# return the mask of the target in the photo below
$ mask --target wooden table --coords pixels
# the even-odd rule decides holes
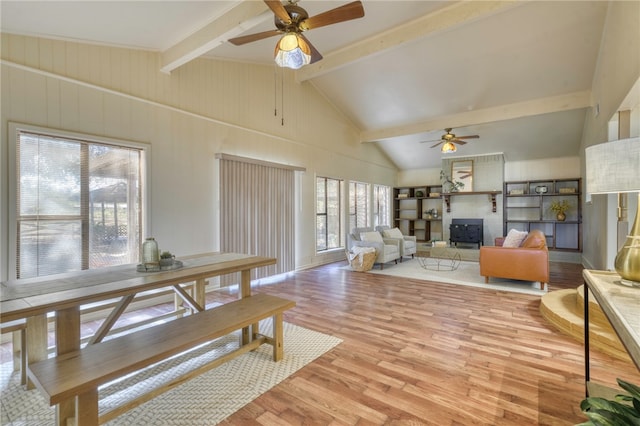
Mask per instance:
[[[627,286],[620,284],[620,276],[614,272],[591,270],[583,270],[583,276],[585,285],[584,298],[584,327],[585,349],[585,372],[586,396],[602,396],[603,391],[606,397],[610,397],[621,391],[611,393],[596,384],[590,382],[589,343],[589,289],[620,339],[623,345],[638,369],[640,370],[640,288]]]
[[[25,279],[11,280],[1,283],[0,304],[0,323],[27,318],[27,342],[29,362],[38,361],[47,358],[47,313],[55,311],[55,324],[56,354],[60,355],[80,349],[80,305],[120,298],[120,302],[115,306],[103,325],[89,343],[100,341],[133,299],[137,293],[170,286],[193,309],[199,311],[204,309],[205,279],[237,272],[241,272],[240,298],[251,295],[250,281],[252,269],[275,264],[277,259],[265,257],[233,253],[208,253],[181,258],[184,267],[178,269],[156,272],[137,272],[134,264],[125,265]],[[179,284],[195,282],[195,294],[192,298]],[[248,338],[248,330],[244,330],[243,339]]]

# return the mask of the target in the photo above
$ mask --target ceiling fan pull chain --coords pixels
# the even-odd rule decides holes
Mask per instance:
[[[281,126],[284,126],[284,68],[281,68],[281,118]]]

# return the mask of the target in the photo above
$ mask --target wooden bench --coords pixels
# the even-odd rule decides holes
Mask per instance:
[[[104,423],[186,380],[266,343],[273,345],[273,360],[278,361],[283,357],[283,312],[294,307],[296,302],[265,294],[257,294],[191,315],[86,347],[81,350],[31,364],[28,368],[28,376],[44,394],[50,405],[75,403],[75,424],[80,425],[95,425]],[[210,341],[247,327],[251,327],[251,338],[241,342],[240,347],[233,352],[219,358],[203,367],[135,399],[123,407],[119,407],[100,416],[98,410],[98,387],[123,376]],[[257,322],[273,316],[273,337],[262,336],[257,329]],[[58,405],[56,424],[66,425],[67,419],[60,415],[60,405]]]

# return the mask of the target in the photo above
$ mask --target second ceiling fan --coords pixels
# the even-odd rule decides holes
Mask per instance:
[[[361,1],[355,1],[311,17],[303,8],[297,5],[295,0],[291,0],[284,5],[278,0],[263,0],[273,12],[276,29],[234,38],[227,40],[231,43],[238,46],[278,35],[283,34],[275,49],[275,59],[279,66],[297,69],[307,64],[316,62],[322,59],[322,55],[302,33],[308,30],[359,18],[364,17],[364,10]]]
[[[450,128],[445,128],[445,133],[436,144],[432,145],[431,148],[435,148],[441,144],[444,144],[440,150],[444,153],[457,151],[456,145],[463,145],[467,143],[464,139],[475,139],[480,137],[477,135],[457,136],[451,132],[454,129]],[[437,142],[434,140],[430,141],[422,141],[421,143]]]

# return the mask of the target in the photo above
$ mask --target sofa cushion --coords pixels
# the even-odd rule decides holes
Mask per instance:
[[[383,233],[384,237],[391,238],[396,238],[403,239],[404,237],[401,231],[396,226],[396,228],[384,230]]]
[[[382,243],[384,242],[382,237],[380,233],[376,231],[373,231],[369,232],[362,232],[360,233],[360,237],[362,241],[373,242],[378,242]]]
[[[528,234],[526,231],[519,231],[515,229],[511,229],[508,233],[502,245],[504,247],[520,247],[523,242]]]
[[[535,230],[530,232],[526,239],[522,242],[521,247],[542,249],[547,247],[546,242],[546,238],[542,231]]]

